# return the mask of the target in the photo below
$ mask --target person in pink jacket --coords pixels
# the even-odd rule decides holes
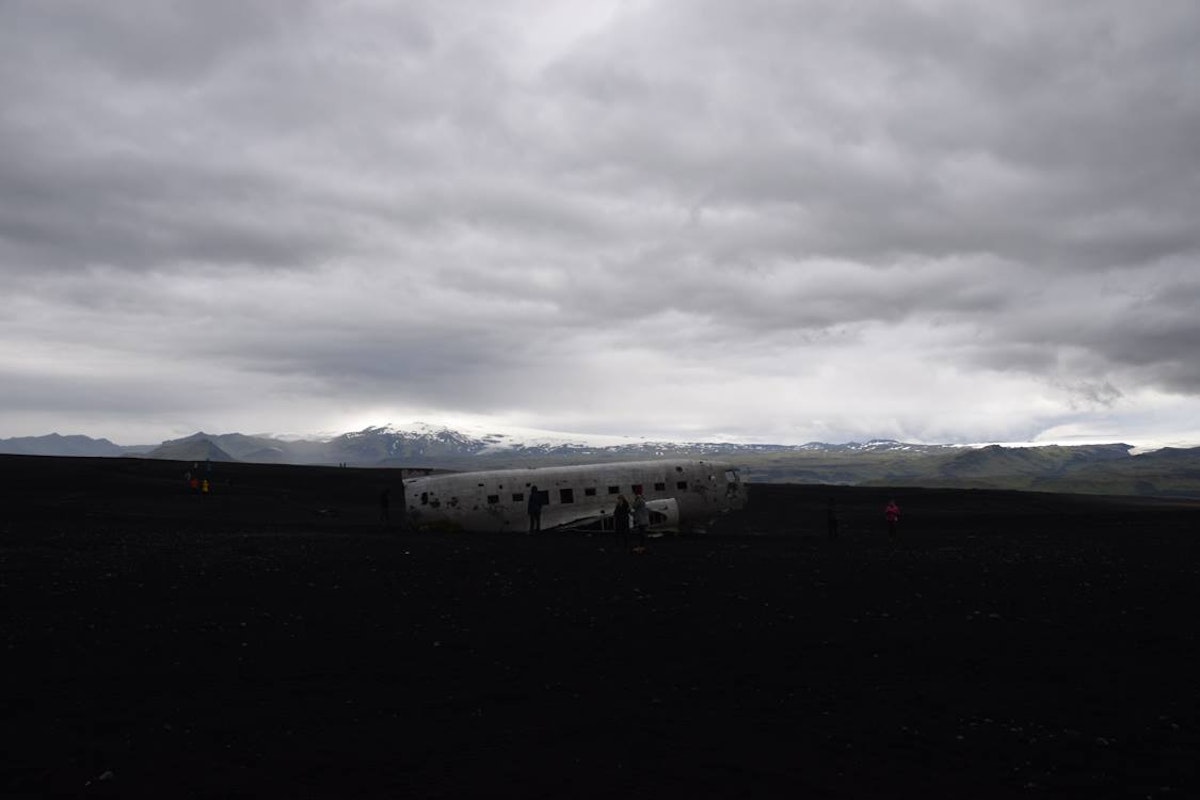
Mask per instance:
[[[889,539],[894,539],[898,522],[900,517],[900,510],[894,499],[889,499],[884,511],[888,527]]]

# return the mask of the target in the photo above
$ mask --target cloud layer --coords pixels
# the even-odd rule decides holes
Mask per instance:
[[[195,430],[316,431],[424,417],[612,434],[787,441],[885,436],[928,441],[1025,440],[1065,435],[1172,440],[1200,431],[1200,225],[1200,12],[1191,2],[1073,4],[958,2],[617,2],[588,4],[587,13],[551,2],[20,2],[0,6],[0,263],[6,286],[0,321],[0,435],[82,432],[141,442]]]

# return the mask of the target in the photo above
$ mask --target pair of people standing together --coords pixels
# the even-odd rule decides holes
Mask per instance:
[[[643,543],[649,523],[649,509],[643,496],[640,492],[635,494],[632,506],[623,494],[619,495],[613,516],[614,522],[614,531],[623,541],[627,542],[632,516],[632,524],[640,539]]]

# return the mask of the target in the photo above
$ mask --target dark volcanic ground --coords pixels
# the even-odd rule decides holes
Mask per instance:
[[[214,495],[189,495],[177,462],[0,456],[5,745],[0,794],[14,796],[248,795],[302,797],[514,795],[551,796],[1036,797],[1191,797],[1200,792],[1193,763],[1200,750],[1200,546],[1197,504],[978,491],[894,490],[904,513],[901,542],[888,544],[882,519],[886,490],[754,484],[748,510],[718,522],[707,535],[654,540],[645,555],[630,555],[604,536],[399,533],[379,526],[376,499],[395,471],[214,464]],[[840,541],[825,540],[825,499],[833,492],[843,515]]]

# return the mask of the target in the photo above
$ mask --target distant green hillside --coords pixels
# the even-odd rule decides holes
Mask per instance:
[[[787,453],[768,458],[730,459],[740,464],[749,480],[760,482],[796,482],[858,485],[1004,489],[1054,492],[1151,496],[1200,497],[1200,449],[1168,449],[1132,456],[1128,444],[1080,446],[1052,446],[1017,448],[997,446],[929,453]]]
[[[1200,448],[1184,449],[1165,449],[1132,457],[1126,460],[1091,464],[1060,477],[1048,479],[1035,487],[1040,490],[1058,492],[1097,493],[1173,497],[1200,497]]]

